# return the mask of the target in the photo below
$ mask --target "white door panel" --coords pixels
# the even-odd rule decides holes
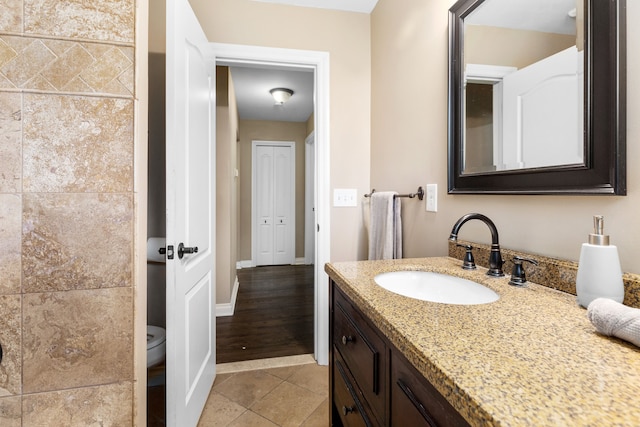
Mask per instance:
[[[200,52],[208,42],[187,0],[167,0],[167,83],[166,87],[167,117],[166,147],[167,157],[167,225],[166,304],[167,316],[166,369],[166,421],[168,426],[179,427],[196,426],[215,377],[215,193],[214,122],[213,63]],[[178,256],[179,243],[198,252]]]
[[[211,335],[212,331],[208,329],[204,329],[199,325],[211,325],[210,318],[213,308],[211,304],[212,298],[211,274],[207,274],[186,293],[185,300],[185,309],[188,335],[185,336],[186,339],[185,346],[187,353],[185,360],[187,361],[187,375],[185,376],[187,395],[188,400],[193,392],[197,392],[198,380],[207,369],[206,363],[210,358],[214,349],[210,340],[205,338]]]
[[[258,256],[257,265],[268,265],[273,264],[273,228],[270,222],[268,225],[265,220],[265,223],[259,225],[258,230],[259,235],[258,238]]]

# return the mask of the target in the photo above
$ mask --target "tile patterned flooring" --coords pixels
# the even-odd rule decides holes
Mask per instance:
[[[296,356],[222,364],[217,365],[217,376],[199,423],[200,427],[327,427],[329,417],[328,390],[328,367],[317,365],[310,355]]]

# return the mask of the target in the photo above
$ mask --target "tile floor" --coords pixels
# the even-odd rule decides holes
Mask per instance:
[[[200,420],[198,427],[327,427],[329,418],[328,389],[328,367],[318,366],[310,355],[297,356],[223,364],[217,365],[217,377]]]

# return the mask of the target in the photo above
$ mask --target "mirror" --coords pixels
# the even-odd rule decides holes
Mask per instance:
[[[626,194],[625,95],[625,0],[460,0],[450,9],[449,32],[449,150],[448,183],[449,193],[522,194]]]

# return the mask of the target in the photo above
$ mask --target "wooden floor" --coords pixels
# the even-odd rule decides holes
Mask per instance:
[[[239,286],[234,315],[216,318],[217,325],[216,329],[217,363],[223,363],[314,353],[314,269],[313,265],[266,266],[237,270]]]

